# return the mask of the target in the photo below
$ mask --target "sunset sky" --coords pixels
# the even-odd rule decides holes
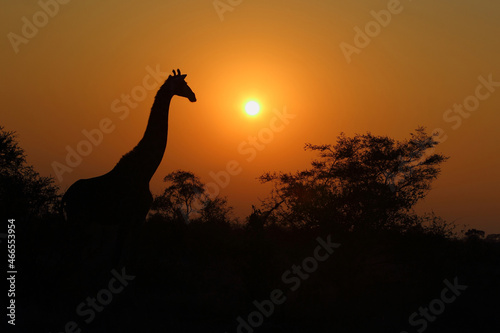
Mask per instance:
[[[492,233],[500,233],[499,201],[500,87],[500,2],[489,0],[337,1],[315,0],[225,0],[67,1],[2,1],[0,27],[4,37],[1,49],[1,126],[15,132],[31,163],[41,175],[54,177],[63,192],[77,179],[98,176],[111,170],[121,156],[133,148],[142,137],[156,90],[173,68],[180,68],[197,97],[196,104],[176,96],[170,107],[168,146],[163,160],[151,183],[152,192],[158,195],[163,187],[162,178],[175,169],[191,170],[206,183],[214,182],[213,177],[235,161],[241,169],[220,192],[242,217],[269,194],[270,187],[259,184],[256,178],[266,171],[294,171],[307,168],[315,155],[302,149],[305,143],[334,143],[341,131],[350,136],[369,132],[404,139],[421,124],[431,131],[439,128],[446,139],[436,150],[450,157],[420,210],[433,211],[450,221]],[[99,129],[105,122],[102,140],[69,171],[57,176],[53,168],[54,162],[66,164],[67,148],[74,149],[87,138],[84,133]],[[250,100],[259,101],[261,112],[254,118],[244,113],[244,103]]]

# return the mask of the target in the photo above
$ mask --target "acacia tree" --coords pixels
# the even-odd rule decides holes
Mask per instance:
[[[407,230],[423,223],[422,218],[417,218],[413,212],[413,206],[429,192],[431,183],[440,174],[440,166],[448,157],[433,152],[438,143],[435,139],[437,134],[428,135],[423,127],[418,127],[415,132],[410,134],[410,139],[400,141],[384,136],[375,136],[370,133],[348,137],[342,133],[335,144],[316,145],[306,144],[304,149],[317,152],[320,158],[313,161],[310,169],[293,174],[287,173],[266,173],[260,177],[261,182],[274,182],[274,188],[266,205],[271,206],[280,201],[284,203],[275,213],[275,217],[282,225],[299,227],[304,226],[312,227],[328,225],[339,230],[366,229],[390,229],[395,228]]]
[[[199,221],[205,223],[213,223],[217,224],[232,223],[237,221],[231,217],[232,211],[232,207],[228,205],[227,198],[218,196],[214,198],[207,197],[203,202],[202,207],[199,212],[200,214]]]
[[[25,151],[16,142],[15,132],[4,131],[3,127],[0,126],[0,211],[3,219],[12,218],[23,220],[39,219],[51,214],[56,213],[60,197],[57,193],[59,188],[54,184],[54,179],[50,177],[43,177],[31,166],[27,164]]]
[[[198,177],[189,171],[177,170],[165,176],[164,180],[168,185],[160,196],[155,197],[152,209],[156,211],[165,218],[173,220],[182,218],[187,223],[195,219],[203,222],[229,222],[232,209],[227,203],[227,199],[218,196],[214,198],[210,198],[206,192],[205,187]]]
[[[202,196],[204,191],[203,185],[197,176],[192,173],[187,171],[177,170],[164,177],[163,181],[167,183],[167,186],[160,196],[155,197],[152,209],[157,211],[166,218],[175,219],[183,216],[188,221],[190,216],[195,210],[194,203],[199,204],[203,200]]]

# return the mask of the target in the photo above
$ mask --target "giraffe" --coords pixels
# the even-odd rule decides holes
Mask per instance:
[[[176,95],[187,98],[191,102],[196,102],[196,96],[185,81],[186,75],[177,70],[177,74],[174,70],[157,92],[151,111],[145,133],[135,148],[123,156],[111,171],[103,175],[93,178],[79,180],[69,187],[62,199],[65,219],[73,225],[79,226],[78,232],[85,232],[94,243],[89,248],[97,253],[105,246],[112,247],[107,250],[113,252],[115,259],[122,254],[124,243],[129,232],[140,225],[145,219],[153,200],[149,187],[150,180],[157,169],[163,157],[167,142],[169,108],[172,97]],[[111,243],[104,246],[104,242]]]

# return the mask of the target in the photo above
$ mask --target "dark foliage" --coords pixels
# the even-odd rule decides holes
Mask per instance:
[[[164,182],[168,183],[164,191],[160,196],[156,196],[151,209],[154,214],[158,214],[167,219],[181,219],[188,223],[192,221],[211,223],[235,223],[236,221],[232,216],[232,207],[229,206],[226,198],[217,196],[212,198],[208,195],[204,185],[197,176],[191,172],[182,170],[177,170],[164,177]]]
[[[274,182],[275,188],[271,197],[265,204],[270,207],[278,202],[284,202],[269,220],[284,226],[303,228],[324,227],[328,225],[338,231],[343,231],[359,229],[366,230],[395,230],[406,232],[431,225],[437,231],[436,226],[441,224],[443,233],[449,233],[449,227],[436,216],[431,215],[417,216],[412,210],[415,204],[427,194],[431,187],[431,182],[436,179],[440,171],[440,164],[446,160],[445,156],[433,152],[437,143],[432,135],[427,135],[424,128],[418,128],[409,140],[399,141],[383,136],[375,136],[369,133],[364,135],[356,135],[352,138],[340,135],[335,145],[317,145],[307,144],[304,149],[317,152],[321,159],[313,161],[311,169],[300,171],[294,174],[286,173],[266,173],[259,178],[263,182]]]
[[[331,234],[332,241],[342,245],[303,279],[292,273],[284,280],[283,273],[293,270],[294,265],[304,267],[305,259],[313,257],[318,237],[326,240],[329,234],[326,230],[300,230],[269,227],[258,233],[250,229],[232,227],[227,224],[205,223],[194,221],[189,224],[155,215],[141,229],[125,270],[136,278],[88,323],[76,311],[77,306],[107,287],[112,266],[101,275],[83,274],[63,259],[72,245],[59,240],[66,234],[58,230],[46,230],[29,240],[29,246],[38,249],[38,255],[22,262],[33,274],[21,277],[18,313],[24,314],[18,325],[27,332],[44,330],[61,331],[68,321],[74,320],[84,332],[136,332],[157,331],[180,332],[237,332],[238,316],[248,321],[248,316],[257,310],[255,303],[269,300],[272,291],[278,289],[283,292],[284,302],[274,306],[273,314],[265,318],[256,332],[386,332],[417,331],[409,323],[409,316],[441,296],[445,278],[452,283],[455,278],[468,288],[433,322],[429,322],[426,332],[492,332],[500,327],[497,321],[500,271],[500,243],[455,240],[419,233],[401,235],[394,232],[355,232]]]
[[[27,164],[26,157],[24,151],[15,140],[15,132],[4,131],[3,127],[0,126],[0,210],[2,220],[16,217],[17,220],[25,222],[48,217],[56,213],[58,209],[60,197],[57,193],[59,188],[54,184],[54,179],[50,177],[43,177],[33,169],[33,167]]]
[[[338,146],[307,146],[322,154],[323,161],[314,162],[312,170],[294,175],[269,176],[279,184],[273,201],[254,209],[246,225],[235,224],[225,198],[204,197],[203,185],[191,172],[177,171],[166,178],[170,186],[156,202],[155,211],[133,236],[133,241],[127,244],[129,254],[123,266],[88,265],[77,258],[81,245],[78,228],[53,215],[44,219],[34,218],[28,226],[18,229],[18,265],[23,268],[16,283],[17,327],[21,332],[62,332],[73,326],[73,331],[92,332],[274,332],[415,332],[424,326],[411,324],[408,317],[441,298],[445,280],[467,286],[440,314],[427,323],[426,332],[496,332],[500,327],[498,318],[500,289],[500,242],[483,240],[480,231],[471,229],[465,240],[449,237],[440,219],[434,215],[420,216],[409,212],[412,205],[428,191],[430,182],[437,175],[439,163],[445,158],[431,155],[415,165],[411,175],[383,176],[383,172],[370,172],[371,168],[406,170],[407,165],[397,166],[394,150],[400,143],[367,135],[356,140],[343,138]],[[134,278],[121,290],[108,297],[112,278],[123,269]],[[42,202],[50,208],[36,210],[29,216],[39,216],[38,212],[50,212],[54,202],[42,194]],[[275,290],[280,290],[282,303],[269,307],[268,301]],[[258,322],[255,328],[238,330],[241,320]],[[175,204],[185,204],[188,220],[176,213]],[[329,240],[339,245],[331,254],[323,244]],[[4,158],[18,163],[19,167],[25,163],[23,158]],[[9,156],[24,156],[20,150],[11,149]],[[355,152],[354,147],[370,148],[363,153]],[[397,152],[413,145],[408,141]],[[390,223],[383,223],[384,217],[391,217]],[[18,147],[12,142],[5,147]]]

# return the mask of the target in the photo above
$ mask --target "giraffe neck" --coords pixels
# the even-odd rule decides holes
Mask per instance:
[[[169,94],[166,96],[156,96],[151,111],[146,129],[143,137],[134,149],[122,157],[122,158],[115,167],[113,171],[118,173],[120,177],[124,177],[136,181],[148,184],[161,162],[166,148],[168,129],[168,118],[170,102],[173,95]]]

